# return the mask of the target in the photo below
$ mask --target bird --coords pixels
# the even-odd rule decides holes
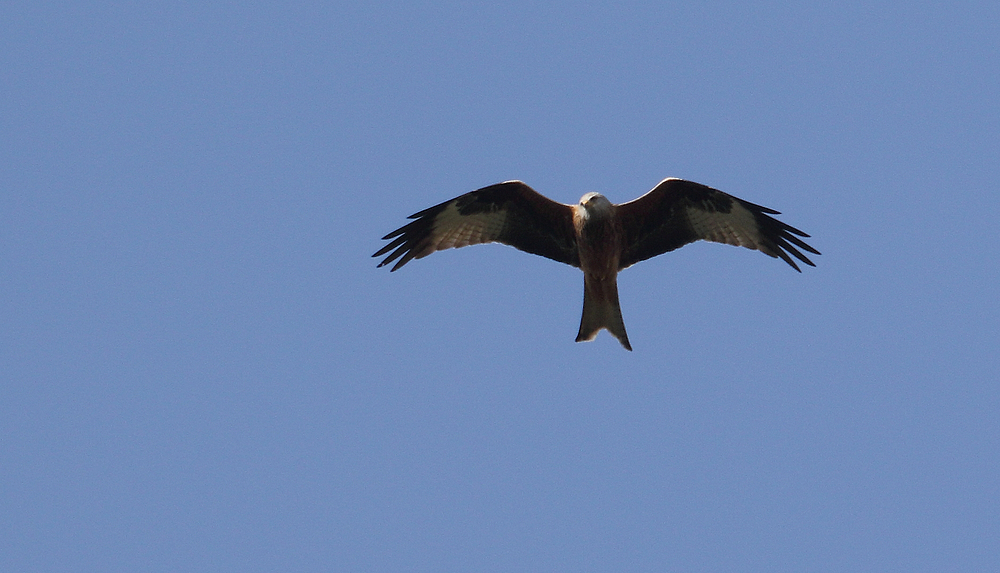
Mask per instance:
[[[411,215],[409,223],[382,237],[389,242],[371,256],[385,258],[376,266],[380,268],[395,262],[392,273],[411,261],[445,249],[496,242],[581,269],[584,275],[583,311],[576,342],[593,341],[601,329],[606,329],[625,349],[632,351],[621,312],[617,284],[618,273],[634,264],[702,239],[757,250],[773,258],[780,258],[801,274],[795,259],[814,268],[815,264],[798,249],[820,256],[820,252],[801,240],[811,236],[772,217],[780,212],[738,198],[703,184],[677,178],[666,178],[638,199],[615,205],[599,192],[588,192],[574,205],[563,204],[545,197],[520,180],[511,180],[480,188]]]

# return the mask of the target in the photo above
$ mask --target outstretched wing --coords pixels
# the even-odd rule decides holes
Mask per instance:
[[[390,242],[372,256],[377,257],[390,253],[377,267],[384,266],[399,258],[391,270],[395,271],[414,258],[421,258],[439,250],[489,242],[503,243],[524,251],[578,267],[579,261],[572,218],[572,207],[547,199],[521,181],[508,181],[479,189],[419,212],[408,217],[415,220],[382,238]]]
[[[797,270],[801,271],[789,253],[805,264],[815,266],[797,247],[815,255],[820,253],[800,239],[809,235],[770,216],[780,212],[750,203],[704,185],[680,179],[668,178],[638,199],[618,206],[618,213],[624,234],[624,246],[620,264],[622,269],[638,262],[675,249],[698,240],[705,240],[756,249],[772,257],[779,257]]]

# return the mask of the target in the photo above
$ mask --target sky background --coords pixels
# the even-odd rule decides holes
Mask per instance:
[[[47,2],[4,2],[0,16],[0,571],[97,571],[983,571],[1000,569],[999,194],[1000,165],[1000,4],[993,2],[280,2]],[[564,204],[597,190],[616,202],[632,200],[668,176],[691,179],[783,212],[780,219],[811,234],[818,266],[797,274],[782,262],[745,249],[703,242],[632,267],[618,278],[633,353],[604,332],[592,343],[574,344],[582,305],[581,272],[498,244],[441,252],[390,274],[370,257],[407,215],[487,184],[518,178]]]

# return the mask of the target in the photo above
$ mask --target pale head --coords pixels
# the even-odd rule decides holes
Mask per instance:
[[[595,192],[590,192],[581,197],[578,205],[583,208],[583,214],[588,217],[592,215],[603,218],[611,214],[613,206],[611,202],[605,197],[599,193]]]

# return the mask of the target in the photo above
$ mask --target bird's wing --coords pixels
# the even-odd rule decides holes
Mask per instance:
[[[800,239],[809,235],[770,216],[780,212],[750,203],[704,185],[680,179],[668,178],[644,195],[635,200],[617,206],[624,236],[623,250],[619,266],[623,269],[638,262],[675,249],[698,240],[705,240],[756,249],[772,257],[779,257],[801,273],[799,267],[788,253],[807,265],[816,266],[797,247],[815,255],[820,253]]]
[[[384,266],[399,258],[391,270],[395,271],[414,258],[422,258],[436,251],[482,243],[497,242],[509,245],[524,251],[578,267],[579,261],[572,218],[572,207],[548,199],[521,181],[507,181],[470,192],[410,216],[413,221],[382,238],[391,242],[375,253],[373,257],[388,255],[378,266]]]

